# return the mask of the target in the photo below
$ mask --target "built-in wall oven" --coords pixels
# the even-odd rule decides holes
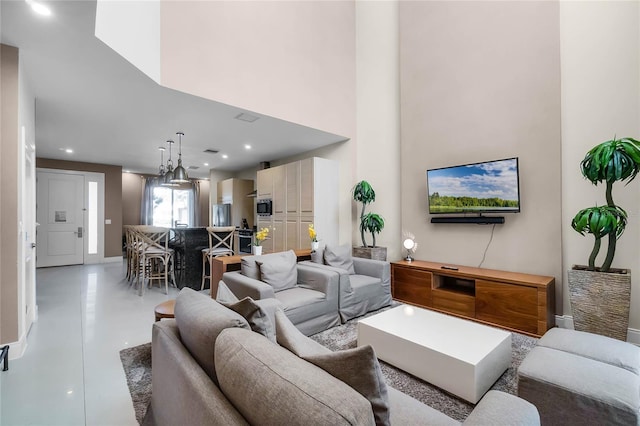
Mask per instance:
[[[243,253],[251,253],[251,247],[253,236],[254,231],[251,229],[238,229],[238,252]]]

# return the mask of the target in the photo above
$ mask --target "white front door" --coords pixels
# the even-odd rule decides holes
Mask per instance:
[[[36,266],[39,267],[84,264],[84,176],[62,172],[45,172],[37,171],[37,221],[39,225],[36,235]]]

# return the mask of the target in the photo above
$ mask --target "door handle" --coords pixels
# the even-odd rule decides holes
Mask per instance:
[[[31,243],[31,248],[36,248],[36,243]]]
[[[73,232],[76,234],[77,234],[78,239],[83,237],[83,229],[82,227],[78,227],[78,230]]]

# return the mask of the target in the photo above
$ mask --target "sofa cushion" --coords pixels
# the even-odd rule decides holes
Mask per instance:
[[[295,287],[297,283],[297,257],[293,251],[289,251],[262,256],[262,259],[256,261],[260,268],[260,280],[272,286],[275,292]]]
[[[543,346],[536,346],[528,354],[518,369],[518,396],[534,404],[540,413],[542,423],[565,424],[579,424],[588,419],[590,424],[638,424],[638,413],[640,409],[640,377],[630,371],[588,358]]]
[[[341,381],[283,348],[273,344],[257,334],[238,329],[227,329],[219,335],[215,348],[215,365],[221,389],[225,395],[250,424],[278,425],[295,424],[308,424],[312,418],[314,424],[339,425],[373,425],[374,421],[370,403],[364,397]]]
[[[271,341],[275,343],[276,341],[276,336],[270,319],[265,311],[250,297],[246,297],[241,300],[234,303],[223,303],[224,306],[243,316],[250,326],[252,331],[256,332],[266,337]]]
[[[426,426],[438,425],[439,426],[460,426],[460,422],[453,419],[441,412],[389,386],[387,388],[388,392],[390,409],[390,419],[392,424],[397,425]],[[502,419],[503,425],[507,419]]]
[[[176,323],[180,333],[180,337],[184,345],[198,363],[217,385],[214,363],[214,347],[215,341],[221,331],[227,328],[241,328],[250,329],[249,325],[243,317],[220,304],[210,297],[198,293],[191,288],[185,287],[178,293],[174,310]]]
[[[309,338],[299,331],[281,309],[276,311],[275,315],[277,343],[290,351],[296,355],[303,358],[307,356],[331,353],[331,351],[313,340]]]
[[[552,328],[538,341],[537,345],[564,351],[599,361],[628,370],[640,376],[640,348],[630,343],[599,335],[590,333],[567,329],[557,328]]]
[[[373,349],[370,344],[352,349],[302,357],[306,360],[316,365],[347,384],[369,400],[373,410],[376,425],[389,425],[389,401],[386,387],[380,366]]]
[[[339,268],[347,270],[350,274],[354,274],[355,270],[353,265],[352,254],[352,249],[350,245],[346,244],[347,245],[336,246],[326,245],[324,252],[324,262],[328,265]]]

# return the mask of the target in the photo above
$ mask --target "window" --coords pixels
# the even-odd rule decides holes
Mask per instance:
[[[153,188],[153,226],[174,227],[179,224],[182,225],[192,226],[192,219],[193,215],[191,211],[193,206],[192,197],[193,191],[189,189],[176,189],[158,186]]]

